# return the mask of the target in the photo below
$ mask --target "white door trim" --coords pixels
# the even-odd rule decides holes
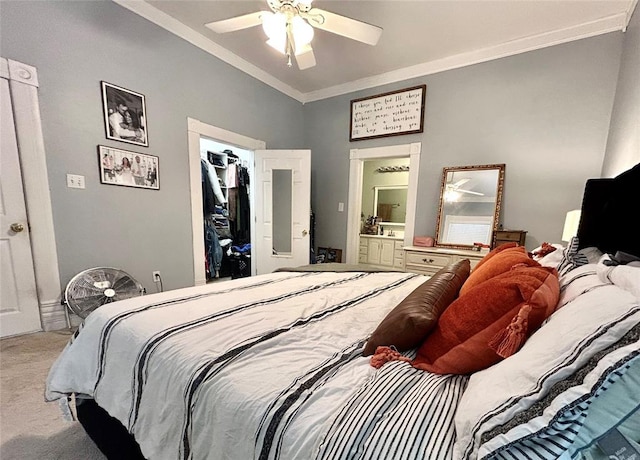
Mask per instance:
[[[44,143],[42,131],[38,95],[38,80],[36,68],[10,59],[0,58],[0,75],[4,78],[8,78],[12,99],[23,182],[29,224],[35,275],[41,319],[45,330],[52,330],[66,327],[64,307],[60,302],[61,293],[57,251]]]
[[[187,117],[188,131],[189,169],[192,224],[194,281],[194,286],[206,284],[206,275],[204,263],[204,228],[200,157],[200,137],[206,137],[224,143],[236,146],[240,148],[253,151],[266,148],[265,142],[210,125],[193,118]],[[255,204],[254,195],[254,187],[250,187],[250,202]],[[251,225],[251,242],[255,241],[255,225]],[[254,206],[251,206],[251,222],[255,222],[255,213]],[[255,264],[252,264],[252,274],[256,275]],[[252,184],[254,177],[249,177]]]
[[[413,240],[415,223],[415,216],[417,200],[417,191],[421,144],[417,143],[396,145],[392,146],[350,150],[349,202],[349,210],[347,226],[346,264],[358,264],[359,240],[362,206],[362,191],[364,160],[404,157],[410,157],[409,179],[407,197],[407,215],[405,224],[404,245],[411,245]]]

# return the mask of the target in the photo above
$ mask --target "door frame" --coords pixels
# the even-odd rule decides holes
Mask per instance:
[[[61,304],[61,287],[50,190],[38,95],[38,81],[37,68],[11,59],[0,58],[0,76],[9,81],[16,131],[27,213],[30,230],[30,235],[38,301],[42,326],[46,331],[67,328],[65,306]]]
[[[404,245],[408,246],[412,244],[415,228],[415,216],[417,201],[418,178],[421,149],[421,142],[416,143],[359,149],[350,149],[349,203],[349,212],[347,222],[346,264],[358,264],[359,238],[361,222],[363,173],[365,160],[405,157],[409,157],[409,176],[407,196],[407,217],[405,222]]]
[[[203,205],[200,158],[200,139],[203,137],[251,151],[266,149],[266,142],[210,125],[193,118],[187,117],[188,135],[189,167],[189,175],[192,223],[193,262],[194,274],[194,286],[203,285],[207,283],[204,259],[204,228]],[[252,244],[255,240],[255,218],[254,199],[255,187],[250,187],[250,201],[251,205],[250,218],[252,223],[250,232]],[[250,183],[254,183],[253,167],[251,167]],[[256,266],[252,264],[252,275],[256,274]]]

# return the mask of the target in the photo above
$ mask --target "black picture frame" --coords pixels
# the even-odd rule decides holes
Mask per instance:
[[[98,160],[100,176],[100,180],[102,184],[123,186],[155,190],[160,190],[159,175],[159,159],[157,156],[130,151],[102,145],[98,145]]]
[[[350,119],[349,142],[418,133],[424,132],[424,121],[426,92],[427,86],[424,84],[403,89],[351,100],[350,109]]]
[[[104,121],[106,137],[113,140],[148,147],[148,138],[146,104],[144,95],[107,82],[102,81],[101,84]]]

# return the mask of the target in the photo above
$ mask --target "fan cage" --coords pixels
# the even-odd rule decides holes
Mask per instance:
[[[65,303],[72,312],[84,320],[92,311],[105,304],[143,295],[145,290],[141,283],[123,270],[111,267],[95,267],[83,271],[74,276],[66,286],[64,295]]]

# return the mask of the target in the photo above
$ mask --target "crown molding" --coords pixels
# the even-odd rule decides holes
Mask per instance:
[[[306,93],[302,93],[187,26],[144,1],[138,0],[113,0],[114,2],[139,15],[264,83],[304,104],[375,87],[407,80],[497,59],[616,31],[625,31],[639,0],[629,0],[629,5],[625,12],[574,26],[556,30],[453,56],[412,66]]]
[[[624,29],[628,22],[627,13],[621,13],[594,21],[570,27],[507,42],[502,44],[452,56],[445,58],[416,65],[316,91],[305,93],[303,102],[307,103],[353,92],[411,79],[493,60],[586,38]]]
[[[637,6],[638,0],[629,0],[629,5],[626,12],[626,19],[624,28],[622,29],[625,33],[627,28],[633,14]]]
[[[304,102],[304,96],[301,92],[282,82],[263,70],[245,60],[182,23],[169,15],[154,7],[145,1],[135,0],[112,0],[117,4],[152,22],[232,66],[300,102]]]

